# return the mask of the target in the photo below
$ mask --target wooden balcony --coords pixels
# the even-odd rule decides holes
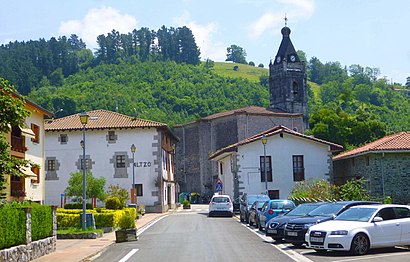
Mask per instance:
[[[14,156],[21,158],[25,158],[25,151],[27,151],[27,149],[25,146],[25,137],[23,136],[17,137],[19,136],[13,136],[12,134],[11,139],[11,154]]]
[[[24,186],[24,178],[20,177],[13,176],[11,177],[10,186],[10,196],[18,198],[23,198],[27,195],[26,194]]]

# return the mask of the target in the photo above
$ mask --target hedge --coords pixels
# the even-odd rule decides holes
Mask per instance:
[[[0,249],[8,248],[13,246],[20,245],[25,243],[26,235],[26,218],[25,211],[17,205],[7,204],[0,208]]]
[[[53,224],[53,219],[52,210],[51,206],[37,204],[33,204],[32,207],[31,213],[31,217],[32,241],[34,241],[52,236]]]

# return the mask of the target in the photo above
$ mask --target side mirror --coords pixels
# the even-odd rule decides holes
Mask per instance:
[[[374,216],[373,222],[379,222],[383,221],[383,218],[382,218],[378,216],[376,216],[375,218]]]

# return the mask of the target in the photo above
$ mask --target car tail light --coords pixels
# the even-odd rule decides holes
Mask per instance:
[[[269,209],[268,212],[271,216],[273,213],[274,213],[272,209]]]

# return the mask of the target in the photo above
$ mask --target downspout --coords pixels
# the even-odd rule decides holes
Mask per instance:
[[[384,175],[384,168],[383,164],[384,158],[384,153],[383,151],[381,156],[382,156],[380,163],[381,161],[381,170],[382,186],[382,190],[383,200],[385,197],[385,190]]]

